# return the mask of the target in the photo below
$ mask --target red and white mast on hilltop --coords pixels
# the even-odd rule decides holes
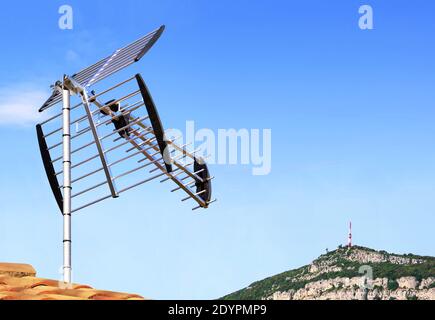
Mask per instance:
[[[348,243],[348,247],[351,248],[352,246],[352,223],[350,220],[349,227]]]

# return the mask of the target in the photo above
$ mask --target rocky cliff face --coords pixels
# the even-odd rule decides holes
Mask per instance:
[[[309,265],[254,283],[247,288],[226,296],[222,299],[258,299],[281,300],[435,300],[435,258],[410,255],[404,255],[390,254],[384,251],[379,252],[371,249],[361,247],[345,248],[340,247],[340,249],[321,256]]]
[[[403,277],[396,280],[400,285],[394,290],[388,290],[388,278],[378,278],[373,280],[371,285],[364,285],[359,277],[349,278],[338,278],[317,281],[307,284],[304,288],[297,290],[291,290],[283,292],[278,291],[265,299],[271,300],[435,300],[435,289],[433,286],[435,282],[435,278],[432,277],[419,281],[414,277]]]

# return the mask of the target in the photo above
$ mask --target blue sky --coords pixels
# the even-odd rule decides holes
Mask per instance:
[[[246,286],[256,280],[306,264],[326,250],[346,242],[348,220],[353,219],[355,244],[401,253],[434,255],[435,167],[435,43],[435,4],[431,1],[379,1],[375,0],[353,1],[137,1],[125,0],[116,4],[110,1],[89,1],[3,2],[0,14],[1,63],[0,72],[0,134],[2,138],[0,224],[0,261],[32,263],[41,277],[60,278],[62,222],[49,188],[40,158],[33,123],[37,109],[50,92],[48,87],[64,73],[72,73],[111,53],[115,49],[164,24],[168,27],[161,39],[143,60],[126,73],[141,72],[152,92],[166,126],[183,128],[186,120],[194,120],[199,128],[271,128],[273,137],[272,172],[269,176],[252,176],[250,166],[212,166],[215,195],[220,201],[204,213],[193,212],[164,186],[152,182],[119,199],[104,203],[73,217],[73,257],[74,281],[109,290],[135,292],[154,299],[202,299],[216,298]],[[375,30],[365,31],[358,29],[358,7],[364,4],[373,5]],[[74,30],[68,31],[58,29],[58,7],[67,3],[74,8]]]

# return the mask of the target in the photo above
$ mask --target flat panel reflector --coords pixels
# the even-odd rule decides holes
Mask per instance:
[[[149,50],[160,37],[166,27],[162,26],[161,27],[123,48],[116,50],[112,55],[105,58],[92,65],[73,75],[72,78],[84,87],[89,87],[128,66],[140,60]],[[43,105],[38,111],[41,112],[60,102],[62,100],[62,96],[59,92],[55,91],[52,95]]]

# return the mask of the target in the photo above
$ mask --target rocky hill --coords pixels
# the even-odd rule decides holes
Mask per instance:
[[[340,246],[338,249],[321,256],[309,265],[274,276],[254,283],[246,288],[221,298],[227,300],[239,299],[244,300],[392,300],[435,300],[435,258],[419,256],[411,254],[404,255],[392,254],[385,252],[357,246],[350,248]]]

